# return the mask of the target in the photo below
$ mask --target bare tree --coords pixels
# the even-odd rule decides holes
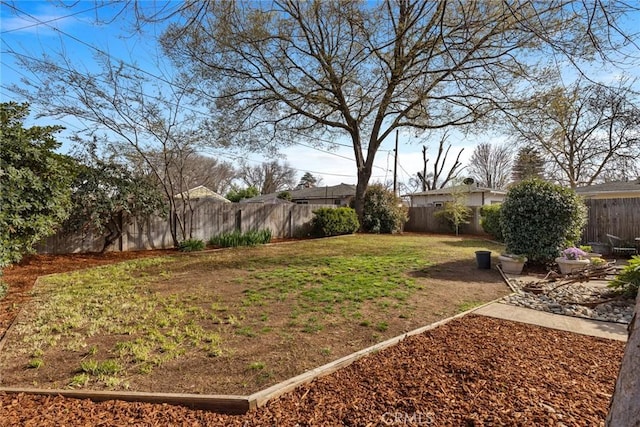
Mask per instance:
[[[220,114],[217,130],[222,139],[240,142],[261,140],[276,146],[283,141],[277,136],[289,136],[288,141],[302,133],[312,138],[319,135],[347,135],[353,146],[358,178],[355,201],[355,209],[362,215],[364,197],[371,175],[376,153],[385,139],[397,128],[405,127],[422,130],[468,125],[486,119],[492,111],[503,108],[512,94],[534,76],[533,58],[546,59],[549,55],[525,55],[531,52],[560,53],[575,64],[609,48],[615,32],[622,33],[616,19],[624,12],[625,4],[584,1],[552,0],[539,2],[507,0],[501,2],[385,0],[375,4],[335,0],[315,1],[278,0],[271,2],[245,2],[189,1],[181,10],[183,21],[170,26],[163,39],[165,50],[190,74],[202,78],[201,84],[215,97],[213,115]]]
[[[541,93],[523,106],[521,114],[511,122],[518,135],[527,143],[537,147],[547,160],[547,174],[556,181],[574,188],[607,179],[635,178],[639,172],[640,148],[640,108],[634,104],[634,93],[626,86],[606,87],[601,85],[587,84],[580,80],[570,87],[554,87]]]
[[[447,144],[448,135],[445,131],[439,141],[438,150],[432,171],[428,173],[428,164],[429,160],[427,156],[427,146],[423,146],[422,152],[423,160],[423,170],[417,173],[418,181],[422,187],[422,191],[433,190],[439,188],[443,188],[450,182],[457,179],[462,169],[462,164],[459,160],[464,148],[460,149],[453,164],[449,168],[445,176],[443,175],[448,155],[451,148],[451,144]]]
[[[100,71],[92,72],[75,68],[74,63],[62,52],[55,57],[45,56],[41,59],[12,52],[23,67],[38,76],[37,80],[24,80],[20,86],[14,85],[10,89],[39,107],[39,116],[50,116],[60,118],[70,116],[78,119],[87,126],[86,133],[73,136],[77,143],[84,144],[88,140],[102,148],[134,162],[139,170],[144,170],[160,184],[168,206],[168,219],[174,244],[191,237],[190,221],[185,221],[185,217],[190,208],[188,199],[175,197],[188,189],[183,175],[174,171],[186,171],[186,161],[195,154],[204,138],[197,113],[187,109],[188,81],[179,81],[177,77],[169,75],[158,81],[141,69],[128,67],[121,63],[116,63],[107,52],[96,52],[96,63],[101,67]]]
[[[277,161],[272,161],[253,166],[243,164],[240,169],[240,179],[249,187],[254,187],[260,190],[260,194],[269,194],[294,188],[296,184],[296,171],[290,167],[287,161],[281,164]]]
[[[467,166],[467,170],[471,176],[481,185],[490,188],[496,188],[500,189],[505,188],[508,183],[510,178],[513,159],[513,151],[512,144],[505,143],[495,146],[489,143],[482,143],[476,146]]]

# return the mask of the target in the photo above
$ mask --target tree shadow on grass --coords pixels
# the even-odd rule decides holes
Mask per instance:
[[[483,246],[490,246],[494,248],[500,247],[498,243],[491,241],[487,239],[477,238],[467,238],[458,241],[444,240],[440,241],[441,244],[454,247],[475,248],[482,249]],[[463,235],[459,237],[464,237]]]
[[[492,257],[492,269],[479,269],[475,259],[463,260],[458,260],[436,264],[416,270],[410,271],[409,275],[414,278],[442,280],[449,281],[464,281],[486,283],[494,283],[502,281],[502,277],[495,267],[498,260]]]

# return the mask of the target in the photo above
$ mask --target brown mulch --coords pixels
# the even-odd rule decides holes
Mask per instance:
[[[482,426],[516,425],[521,426],[603,426],[624,348],[623,343],[478,316],[468,316],[421,335],[409,338],[397,345],[365,358],[340,371],[301,387],[244,416],[229,416],[175,406],[115,401],[96,403],[86,400],[0,393],[0,426],[130,426],[180,425],[191,426],[338,426],[395,425]],[[37,276],[105,264],[123,260],[173,251],[136,252],[61,256],[41,255],[28,258],[20,265],[5,270],[4,280],[10,284],[8,296],[0,301],[0,338],[26,299]]]
[[[231,416],[174,406],[113,401],[100,403],[55,397],[0,394],[0,426],[112,425],[117,426],[135,425],[146,426],[169,425],[210,426],[362,426],[372,425],[491,426],[509,425],[528,426],[603,426],[625,343],[478,316],[466,316],[360,360],[348,367],[297,389],[244,416]]]

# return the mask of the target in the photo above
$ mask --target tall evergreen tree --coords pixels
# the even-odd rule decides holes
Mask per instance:
[[[53,135],[63,128],[56,126],[35,126],[25,129],[24,122],[29,113],[29,105],[10,102],[0,104],[0,266],[19,261],[24,254],[33,251],[33,246],[41,239],[54,233],[58,225],[68,217],[70,205],[71,181],[73,177],[72,159],[54,152],[60,145]]]
[[[515,182],[519,182],[527,179],[534,178],[544,179],[545,173],[545,162],[540,154],[538,149],[532,146],[527,146],[520,149],[519,150],[512,169],[512,180]]]

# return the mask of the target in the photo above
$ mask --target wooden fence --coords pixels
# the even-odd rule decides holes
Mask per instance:
[[[611,234],[633,243],[634,238],[640,237],[640,198],[618,198],[616,199],[589,199],[585,201],[588,208],[588,219],[587,224],[583,231],[583,242],[600,242],[607,243],[607,239],[606,234]]]
[[[404,230],[408,232],[421,232],[450,233],[453,231],[450,225],[449,225],[434,215],[438,211],[442,210],[442,207],[434,207],[428,206],[426,207],[413,207],[409,208],[409,220],[405,225]],[[480,224],[480,207],[471,207],[472,214],[469,220],[469,224],[464,224],[460,226],[459,234],[479,234],[484,233]]]
[[[192,225],[192,237],[206,241],[212,236],[236,230],[244,232],[249,230],[270,229],[274,238],[284,238],[307,234],[314,210],[323,207],[336,207],[331,205],[263,204],[220,203],[204,199],[195,203],[193,214],[187,214],[186,223]],[[134,221],[129,224],[124,224],[124,232],[121,238],[108,248],[109,251],[125,251],[172,248],[173,244],[167,218],[155,217],[141,223]],[[76,253],[101,251],[103,243],[102,237],[90,232],[69,234],[61,232],[46,239],[36,246],[39,253]]]

